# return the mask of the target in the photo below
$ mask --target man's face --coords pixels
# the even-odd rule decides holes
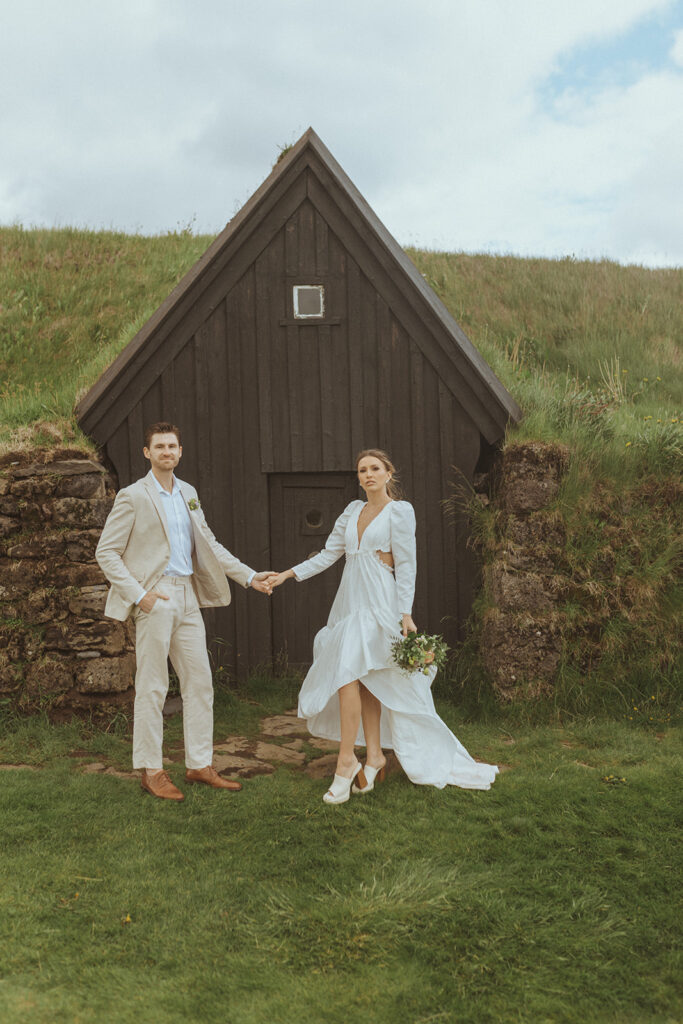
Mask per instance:
[[[182,449],[174,433],[152,434],[149,448],[145,446],[143,450],[144,455],[150,462],[153,470],[165,472],[172,471],[179,463],[182,453]]]

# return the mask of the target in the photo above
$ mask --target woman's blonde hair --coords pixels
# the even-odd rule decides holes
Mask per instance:
[[[382,450],[378,449],[367,449],[361,451],[356,457],[356,469],[363,458],[370,457],[381,461],[387,471],[391,474],[391,478],[387,484],[387,492],[390,498],[394,500],[400,500],[402,497],[402,491],[399,484],[398,474],[388,454]]]

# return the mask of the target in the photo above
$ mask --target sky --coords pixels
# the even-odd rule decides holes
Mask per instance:
[[[197,233],[218,233],[267,176],[280,151],[312,126],[400,244],[442,250],[617,261],[654,266],[683,266],[683,0],[443,0],[63,0],[0,0],[0,224],[112,229],[153,234],[189,228]]]

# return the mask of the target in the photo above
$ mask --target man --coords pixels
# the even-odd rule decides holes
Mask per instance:
[[[133,767],[143,770],[141,788],[158,798],[181,801],[185,798],[162,769],[163,708],[169,684],[167,662],[169,656],[179,679],[182,698],[187,781],[230,790],[241,790],[241,783],[223,779],[213,767],[213,686],[200,607],[229,605],[231,597],[226,575],[242,585],[270,595],[269,572],[254,572],[218,543],[206,522],[194,487],[175,478],[174,471],[183,453],[179,428],[163,421],[146,428],[144,455],[152,466],[146,477],[119,491],[106,522],[96,552],[97,561],[111,585],[104,614],[122,622],[132,613],[136,624],[136,669],[133,738]]]

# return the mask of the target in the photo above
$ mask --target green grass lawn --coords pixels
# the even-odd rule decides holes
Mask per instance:
[[[143,796],[136,782],[80,773],[73,749],[125,765],[131,746],[126,729],[104,733],[83,725],[51,726],[41,719],[5,722],[0,739],[0,763],[21,760],[45,767],[0,772],[0,1019],[6,1024],[219,1022],[223,1024],[486,1022],[674,1023],[683,1017],[683,1003],[675,989],[677,924],[675,817],[680,775],[676,730],[670,724],[649,728],[643,721],[577,720],[567,726],[525,724],[502,714],[491,721],[463,723],[457,707],[440,703],[440,711],[474,755],[510,765],[488,793],[414,787],[399,773],[369,796],[332,808],[320,802],[325,784],[288,768],[247,781],[240,795],[187,786],[185,803],[175,806]],[[256,730],[259,715],[291,706],[295,685],[260,681],[240,696],[219,691],[215,737]],[[168,750],[178,741],[180,721],[167,723]],[[170,770],[182,787],[182,765]]]

